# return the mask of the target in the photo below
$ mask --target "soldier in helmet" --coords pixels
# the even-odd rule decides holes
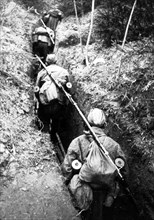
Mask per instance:
[[[50,54],[51,53],[54,51],[54,50],[56,38],[56,29],[59,23],[62,21],[63,15],[62,11],[61,11],[58,9],[53,9],[55,10],[50,10],[49,12],[44,14],[42,18],[42,19],[44,23],[47,27],[48,29],[53,31],[52,40],[52,41],[48,48]]]
[[[53,54],[49,54],[46,59],[46,63],[48,72],[44,69],[43,69],[38,73],[36,81],[34,90],[36,99],[36,104],[35,104],[39,119],[44,122],[44,125],[49,126],[52,120],[52,129],[54,130],[58,130],[56,129],[58,126],[59,120],[62,114],[61,114],[68,102],[64,94],[55,84],[52,80],[52,78],[60,85],[61,85],[65,88],[67,88],[66,84],[69,82],[69,74],[67,70],[62,67],[58,66],[56,63],[56,56]]]
[[[47,13],[44,13],[41,22],[42,20],[43,26],[36,27],[32,34],[33,49],[33,53],[38,55],[42,60],[44,63],[48,54],[53,53],[55,45],[56,34],[56,30],[58,23],[62,20],[63,16],[63,13],[58,9],[54,9],[56,10],[51,10]]]
[[[48,54],[53,52],[55,44],[54,40],[55,38],[53,30],[47,27],[46,28],[41,26],[36,28],[32,34],[32,41],[33,53],[37,55],[41,58],[44,63]]]
[[[66,183],[74,194],[80,207],[78,209],[83,209],[82,215],[83,219],[88,220],[100,220],[104,219],[105,211],[108,210],[108,215],[106,219],[112,219],[112,205],[119,192],[119,186],[118,181],[114,178],[112,178],[112,181],[106,180],[106,183],[98,179],[98,175],[94,172],[93,174],[95,178],[92,180],[89,178],[92,166],[87,171],[84,176],[82,171],[85,163],[86,163],[88,156],[91,152],[92,147],[96,144],[90,132],[85,130],[83,134],[73,140],[69,146],[64,161],[62,165],[62,169],[65,179]],[[95,108],[90,110],[88,117],[89,124],[91,125],[93,130],[104,147],[108,152],[113,161],[122,168],[124,174],[126,172],[126,159],[124,153],[121,148],[119,144],[111,138],[105,134],[105,127],[107,122],[106,117],[104,113],[101,109]],[[85,191],[85,186],[81,194],[81,189],[83,184],[87,184],[90,188],[86,188],[86,194]],[[97,155],[93,154],[93,159],[96,163],[96,168],[98,159]],[[93,192],[93,201],[91,202],[92,197],[90,187]],[[89,201],[89,208],[87,205]],[[115,173],[113,173],[113,177],[114,177]],[[83,206],[86,204],[86,207]]]

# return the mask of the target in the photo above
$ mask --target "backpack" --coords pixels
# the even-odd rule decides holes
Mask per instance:
[[[79,172],[79,178],[84,181],[90,183],[101,185],[103,185],[109,188],[112,188],[112,186],[116,176],[117,176],[117,172],[115,166],[105,157],[103,153],[103,149],[99,148],[95,141],[92,141],[89,147],[90,147],[90,150],[87,157],[86,156],[86,160],[82,166]]]
[[[59,97],[59,92],[56,86],[53,82],[49,81],[46,81],[42,86],[39,92],[39,96],[40,102],[44,105],[45,105],[49,104],[51,100],[56,99],[60,98]]]

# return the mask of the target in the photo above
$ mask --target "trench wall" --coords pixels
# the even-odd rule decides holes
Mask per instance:
[[[84,55],[78,42],[77,37],[74,33],[77,28],[75,21],[71,23],[73,18],[66,18],[58,28],[58,43],[59,41],[58,56],[59,64],[62,65],[69,70],[73,80],[74,93],[74,97],[82,111],[86,116],[91,107],[98,107],[105,110],[108,120],[107,133],[120,144],[127,157],[130,173],[128,181],[131,190],[141,211],[142,209],[146,220],[154,219],[154,189],[153,185],[154,177],[154,156],[153,145],[154,141],[153,130],[153,85],[153,61],[151,51],[153,47],[150,40],[144,38],[143,42],[132,42],[128,45],[126,45],[126,54],[123,58],[123,62],[121,71],[121,75],[117,78],[117,73],[121,52],[115,46],[108,49],[101,48],[98,42],[91,42],[89,46],[88,53],[90,67],[86,67],[84,64]],[[70,140],[75,136],[81,134],[84,127],[82,121],[77,113],[75,111],[69,121],[69,122],[74,129],[70,130]],[[145,41],[148,46],[144,49]],[[87,22],[89,18],[85,17],[85,22]],[[136,50],[131,50],[132,46]],[[71,43],[69,45],[70,39],[72,39]],[[83,20],[81,24],[85,24]],[[139,54],[141,50],[143,54]]]

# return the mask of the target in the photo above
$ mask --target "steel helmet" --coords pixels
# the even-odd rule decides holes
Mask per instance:
[[[103,127],[106,122],[106,117],[104,113],[101,109],[97,108],[93,108],[95,109],[91,109],[88,115],[88,120],[90,124],[90,125],[94,126]]]
[[[55,64],[57,60],[56,59],[56,58],[55,54],[48,54],[46,58],[46,62],[49,66],[51,64]]]

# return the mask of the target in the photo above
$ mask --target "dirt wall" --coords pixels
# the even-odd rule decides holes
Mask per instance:
[[[127,156],[130,172],[128,182],[139,207],[139,209],[143,211],[144,219],[154,219],[154,196],[153,177],[154,168],[153,164],[154,158],[153,143],[154,139],[153,134],[153,78],[153,41],[150,39],[143,39],[139,42],[132,42],[125,46],[125,53],[116,47],[112,47],[108,49],[104,49],[97,43],[89,45],[88,54],[90,65],[88,68],[83,63],[83,58],[86,56],[82,52],[81,48],[79,44],[70,46],[65,44],[66,39],[64,27],[70,26],[69,33],[71,33],[71,27],[74,31],[74,23],[71,23],[71,20],[67,19],[61,25],[58,30],[60,34],[58,39],[61,46],[58,50],[59,63],[68,68],[74,80],[75,93],[75,97],[80,108],[86,115],[91,107],[98,107],[104,110],[108,117],[108,126],[107,130],[108,134],[121,144],[122,148]],[[118,76],[118,68],[121,57],[122,55],[122,63],[121,72]],[[83,127],[79,125],[76,128],[76,135],[80,133]],[[61,36],[61,29],[63,32],[63,36]]]

